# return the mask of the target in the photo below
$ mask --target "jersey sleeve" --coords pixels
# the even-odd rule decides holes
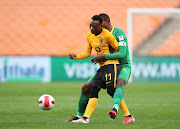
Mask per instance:
[[[127,38],[125,34],[122,30],[118,30],[117,32],[116,30],[115,37],[118,42],[119,50],[119,51],[115,53],[110,54],[106,54],[106,59],[109,60],[113,60],[123,58],[126,56],[126,52],[127,42]]]
[[[114,36],[110,33],[108,35],[108,44],[113,48],[114,52],[118,52],[118,43]]]
[[[92,47],[90,44],[89,39],[89,34],[87,34],[86,37],[87,41],[86,45],[86,49],[85,52],[84,52],[80,54],[78,54],[76,55],[76,59],[82,59],[87,58],[91,55]]]

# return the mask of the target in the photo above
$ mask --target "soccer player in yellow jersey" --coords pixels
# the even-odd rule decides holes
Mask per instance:
[[[92,87],[90,93],[90,97],[86,110],[84,117],[78,121],[75,122],[84,123],[89,123],[89,119],[98,102],[98,94],[101,88],[107,88],[107,92],[112,98],[113,96],[115,91],[116,81],[117,76],[119,73],[119,64],[118,60],[107,60],[102,63],[101,62],[99,63],[100,67],[95,76],[93,80]],[[87,33],[87,39],[86,50],[84,53],[76,55],[72,53],[69,54],[70,58],[73,59],[81,59],[89,57],[91,54],[92,47],[96,52],[98,54],[110,54],[110,51],[111,51],[114,52],[118,52],[118,48],[119,46],[117,41],[111,33],[107,30],[102,28],[102,18],[98,15],[94,15],[96,16],[93,16],[90,22],[90,32]],[[114,105],[118,105],[119,108],[120,102],[121,100],[117,98],[115,103],[113,102]],[[110,50],[110,47],[113,48]],[[120,94],[122,93],[117,93]]]
[[[89,99],[89,93],[91,89],[93,80],[94,78],[94,76],[92,76],[88,81],[88,82],[83,85],[82,90],[79,101],[78,110],[78,112],[76,116],[71,119],[67,120],[64,121],[67,122],[74,122],[79,121],[79,120],[83,115],[85,111],[87,104],[87,103]],[[128,109],[123,99],[122,100],[120,104],[120,107],[123,112],[125,116],[125,120],[124,123],[129,123],[133,122],[133,118],[134,119],[130,114]],[[115,29],[113,29],[112,25],[111,25],[109,16],[105,14],[101,14],[100,16],[102,17],[103,21],[103,27],[104,27],[110,31],[110,32],[114,34],[115,30],[114,32]],[[76,55],[71,53],[70,56],[73,59],[77,58],[76,57]],[[118,40],[117,38],[120,36],[115,36],[116,38],[116,40]],[[130,120],[132,121],[129,121]]]

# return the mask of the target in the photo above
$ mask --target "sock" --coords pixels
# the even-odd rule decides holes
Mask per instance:
[[[120,86],[116,87],[116,88],[113,98],[113,106],[117,109],[118,109],[124,94],[123,87]]]
[[[81,93],[80,96],[78,108],[78,111],[77,116],[83,116],[87,105],[88,104],[89,96],[90,95],[85,95]]]
[[[122,100],[119,107],[120,107],[125,116],[129,116],[130,114],[130,113],[124,101],[124,99],[122,99]]]
[[[85,114],[84,116],[88,118],[90,118],[91,115],[96,107],[98,102],[98,98],[90,98],[86,109]]]

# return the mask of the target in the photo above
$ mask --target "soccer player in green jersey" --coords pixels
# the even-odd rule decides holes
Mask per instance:
[[[79,103],[78,112],[77,116],[76,116],[69,120],[65,120],[65,122],[67,122],[78,121],[84,113],[89,99],[89,92],[92,86],[92,82],[94,77],[95,76],[91,77],[85,85],[83,85],[82,90],[80,97]],[[115,28],[114,29],[111,25],[109,16],[106,14],[100,14],[103,20],[103,27],[110,31],[114,35],[116,39],[119,43],[120,46],[118,47],[120,48],[119,51],[122,47],[125,48],[122,46],[122,42],[119,41],[124,38],[125,44],[127,44],[127,39],[124,33],[121,29]],[[134,122],[135,119],[131,115],[129,112],[128,108],[127,108],[125,103],[123,99],[122,100],[120,106],[120,107],[123,112],[125,116],[125,119],[124,124],[130,123]],[[130,75],[131,67],[129,59],[128,58],[129,63],[129,67],[127,70],[122,68],[118,77],[119,78],[124,78],[122,81],[122,79],[118,79],[118,85],[121,85],[122,82],[121,81],[124,83],[124,79],[125,79],[125,84],[127,83]],[[117,114],[118,106],[116,106],[112,111],[112,113],[110,110],[110,114],[112,114],[111,118],[115,118],[116,114]],[[92,60],[101,62],[101,58],[105,55],[99,55],[101,56],[97,56]],[[107,57],[109,56],[109,58],[105,58],[105,59],[109,59],[111,60],[115,58],[115,56],[110,54],[108,54]],[[120,97],[123,96],[123,92],[122,88],[117,88],[119,89],[115,92],[119,91],[122,93]],[[120,55],[118,54],[122,52],[123,51],[120,51],[116,53],[116,55]],[[127,51],[128,53],[128,46],[126,45]],[[119,95],[115,97],[118,98],[119,96]],[[121,54],[120,56],[122,56]],[[129,57],[129,54],[128,55]]]
[[[115,37],[119,43],[119,52],[114,53],[110,54],[100,54],[96,56],[91,60],[94,62],[100,62],[104,60],[111,60],[118,59],[120,64],[120,72],[117,81],[116,89],[113,97],[114,101],[112,102],[116,102],[115,98],[116,99],[121,99],[122,101],[124,91],[123,89],[124,87],[127,83],[131,74],[131,66],[129,54],[128,45],[127,39],[125,34],[121,29],[117,28],[113,28],[113,27],[109,25],[110,21],[110,19],[108,22],[108,15],[104,14],[100,14],[100,15],[103,19],[104,28],[105,28],[112,31],[112,33]],[[119,106],[120,105],[115,105],[111,111],[109,111],[109,115],[113,118],[115,118],[117,114]],[[124,122],[127,123],[131,120],[128,120]]]

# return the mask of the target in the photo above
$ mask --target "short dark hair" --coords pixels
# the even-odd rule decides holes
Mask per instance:
[[[96,20],[100,22],[100,24],[102,24],[102,20],[103,21],[101,17],[99,15],[95,15],[90,19],[95,20]]]
[[[99,14],[99,16],[104,20],[108,20],[110,23],[110,19],[108,15],[104,13]]]

